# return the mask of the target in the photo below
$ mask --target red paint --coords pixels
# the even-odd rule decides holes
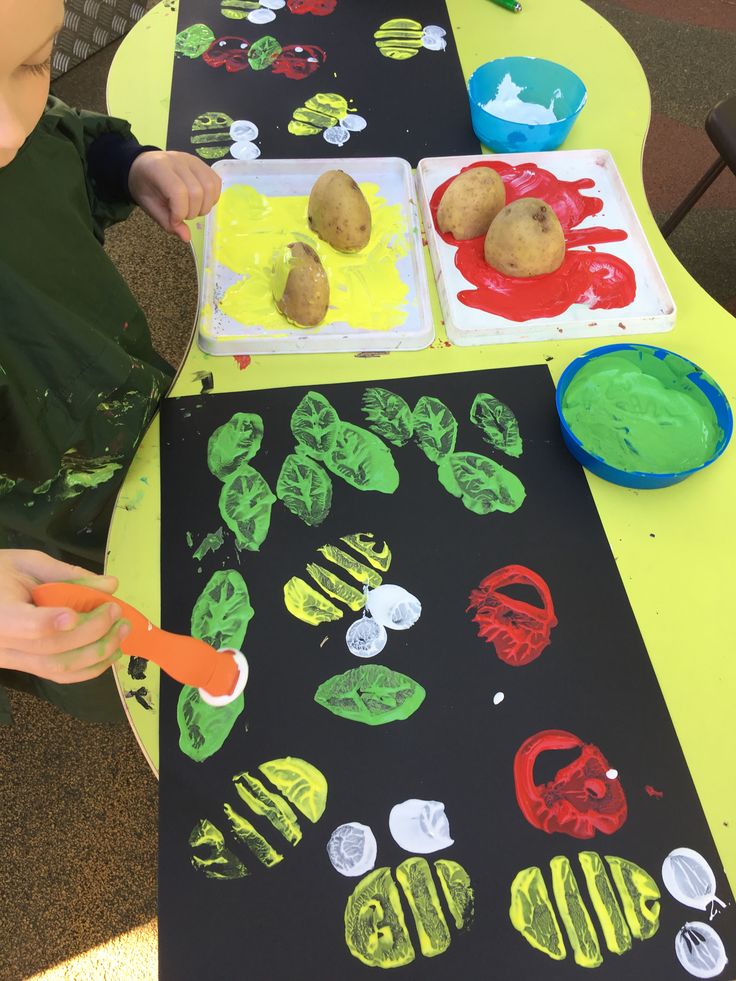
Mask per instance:
[[[248,355],[234,355],[234,359],[238,366],[241,371],[247,369],[251,362],[251,357]]]
[[[655,788],[650,785],[645,785],[645,790],[647,794],[651,797],[658,799],[662,799],[664,796],[664,792],[656,790]]]
[[[458,298],[463,304],[518,322],[559,315],[575,303],[584,303],[592,309],[608,309],[629,306],[636,294],[635,273],[628,264],[616,256],[591,250],[593,244],[625,240],[628,236],[624,230],[599,227],[577,229],[577,225],[602,210],[602,199],[581,194],[582,189],[595,187],[594,181],[588,178],[564,182],[531,162],[515,166],[499,161],[481,161],[464,168],[489,167],[497,171],[505,186],[507,204],[522,197],[539,197],[553,208],[565,233],[567,252],[561,267],[552,274],[526,278],[506,276],[488,265],[484,258],[484,237],[460,241],[440,231],[437,222],[437,210],[444,192],[454,178],[448,179],[435,190],[429,204],[436,232],[448,244],[456,248],[455,263],[461,273],[476,289],[459,291]],[[585,247],[590,251],[572,251],[578,247]]]
[[[228,72],[232,73],[244,70],[249,67],[248,56],[248,51],[250,44],[246,39],[239,37],[227,36],[216,39],[202,55],[203,60],[212,68],[218,68],[224,66]]]
[[[514,762],[514,776],[517,801],[524,816],[533,826],[550,834],[558,832],[580,839],[590,839],[598,832],[611,835],[622,827],[627,817],[627,804],[625,794],[618,778],[610,779],[605,773],[611,768],[599,748],[592,744],[586,744],[572,733],[560,730],[545,730],[536,734],[525,741],[517,752]],[[547,784],[536,785],[534,781],[534,764],[541,753],[554,750],[566,750],[580,748],[580,755],[570,764],[558,771],[554,779]]]
[[[337,5],[337,0],[287,0],[288,9],[295,14],[312,14],[316,16],[326,16],[332,14]]]
[[[326,61],[326,52],[317,45],[289,45],[284,47],[270,68],[274,74],[281,74],[290,79],[297,80],[306,79],[319,69]]]
[[[485,578],[478,587],[470,593],[468,610],[475,610],[474,622],[479,623],[479,637],[494,645],[497,656],[504,662],[513,666],[525,665],[536,659],[550,643],[550,633],[557,623],[549,588],[541,576],[524,566],[510,565],[497,570]],[[518,600],[498,590],[515,584],[528,585],[536,589],[542,603],[541,607]]]

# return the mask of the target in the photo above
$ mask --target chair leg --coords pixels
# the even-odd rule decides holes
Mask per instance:
[[[681,203],[661,226],[660,231],[666,239],[727,165],[725,161],[719,157]]]

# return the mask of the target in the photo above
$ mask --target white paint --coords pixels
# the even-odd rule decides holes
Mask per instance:
[[[339,125],[326,128],[323,133],[323,137],[325,141],[332,145],[341,146],[345,144],[350,138],[350,132],[345,128]]]
[[[367,122],[364,117],[357,114],[351,114],[341,120],[340,125],[344,128],[352,132],[358,132],[364,130],[367,126]]]
[[[235,120],[230,127],[230,136],[235,141],[253,141],[259,137],[259,129],[251,120]]]
[[[262,7],[250,12],[247,17],[248,21],[255,24],[265,24],[275,20],[276,15],[272,10]]]
[[[426,49],[432,51],[445,51],[447,44],[443,36],[435,34],[427,34],[426,29],[422,37],[422,46]]]
[[[675,939],[675,950],[678,961],[685,970],[693,976],[699,978],[714,978],[721,974],[728,962],[723,942],[714,929],[705,923],[695,922],[688,922],[678,932]]]
[[[557,118],[553,110],[553,105],[557,98],[561,97],[561,90],[556,91],[548,107],[533,103],[528,103],[520,100],[519,95],[526,89],[515,84],[507,72],[499,85],[495,97],[483,105],[483,109],[496,117],[507,121],[531,124],[544,124],[557,122]]]
[[[378,623],[390,629],[405,630],[414,625],[421,615],[422,608],[419,600],[402,587],[392,584],[384,584],[369,591],[366,598],[366,608]]]
[[[615,768],[611,768],[606,771],[606,777],[611,780],[616,780],[618,776],[618,772]]]
[[[445,811],[445,806],[443,802],[415,799],[410,799],[393,807],[389,816],[389,827],[391,835],[399,846],[407,851],[418,854],[430,854],[450,846],[455,842],[450,836],[449,824]]]
[[[243,160],[253,160],[259,157],[261,152],[259,147],[254,143],[246,140],[235,142],[230,148],[230,153],[234,159]]]
[[[286,0],[260,0],[261,6],[267,8],[271,10],[278,10],[284,7],[286,3]]]
[[[249,672],[249,668],[248,663],[245,657],[241,652],[228,649],[220,649],[219,653],[231,655],[234,659],[238,668],[239,673],[237,682],[232,693],[228,695],[216,696],[211,695],[202,688],[197,689],[203,701],[214,707],[221,707],[230,703],[236,699],[243,691],[247,683]]]
[[[338,872],[345,876],[360,876],[374,868],[377,854],[377,845],[375,837],[370,827],[356,822],[350,822],[339,826],[334,830],[327,844],[327,852],[331,863]]]
[[[373,619],[364,616],[350,625],[346,633],[346,641],[349,651],[357,657],[366,658],[374,657],[382,651],[386,645],[388,636],[385,628]]]
[[[504,700],[505,696],[504,692],[499,691],[494,694],[493,700],[493,704],[497,706]]]
[[[724,907],[725,903],[716,897],[716,880],[712,869],[706,859],[693,849],[682,847],[671,851],[664,860],[662,867],[662,877],[665,887],[676,900],[688,906],[704,911],[714,903]],[[715,914],[712,908],[710,918]]]
[[[446,36],[446,30],[440,26],[434,25],[427,25],[423,30],[423,35],[430,37],[437,37],[441,38]]]

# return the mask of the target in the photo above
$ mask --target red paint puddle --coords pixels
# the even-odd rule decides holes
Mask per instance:
[[[645,790],[647,794],[651,797],[658,799],[662,799],[664,796],[664,792],[656,790],[655,788],[650,785],[645,785]]]
[[[234,355],[234,359],[238,366],[241,371],[249,367],[252,358],[248,355]]]
[[[497,171],[505,186],[507,203],[528,196],[539,197],[553,208],[565,233],[567,252],[561,267],[554,273],[529,278],[509,277],[490,267],[484,260],[484,236],[460,242],[441,232],[437,224],[437,210],[444,192],[454,178],[450,178],[437,188],[431,198],[430,207],[435,228],[442,240],[456,249],[455,263],[462,276],[477,288],[458,292],[458,299],[465,305],[518,322],[559,315],[575,303],[584,303],[592,309],[609,309],[629,306],[636,294],[635,273],[626,262],[616,256],[595,251],[571,251],[579,246],[592,250],[595,244],[625,240],[628,236],[624,230],[601,227],[576,229],[582,221],[602,211],[603,202],[600,198],[581,195],[581,189],[595,187],[595,182],[588,178],[565,182],[532,163],[513,166],[500,161],[473,163],[463,170],[486,166]]]

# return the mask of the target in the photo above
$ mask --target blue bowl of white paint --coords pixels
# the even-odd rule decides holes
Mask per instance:
[[[468,84],[472,123],[475,134],[486,147],[499,153],[555,150],[565,141],[585,104],[587,93],[584,83],[574,72],[555,62],[533,57],[520,56],[497,59],[480,66],[472,75]]]

